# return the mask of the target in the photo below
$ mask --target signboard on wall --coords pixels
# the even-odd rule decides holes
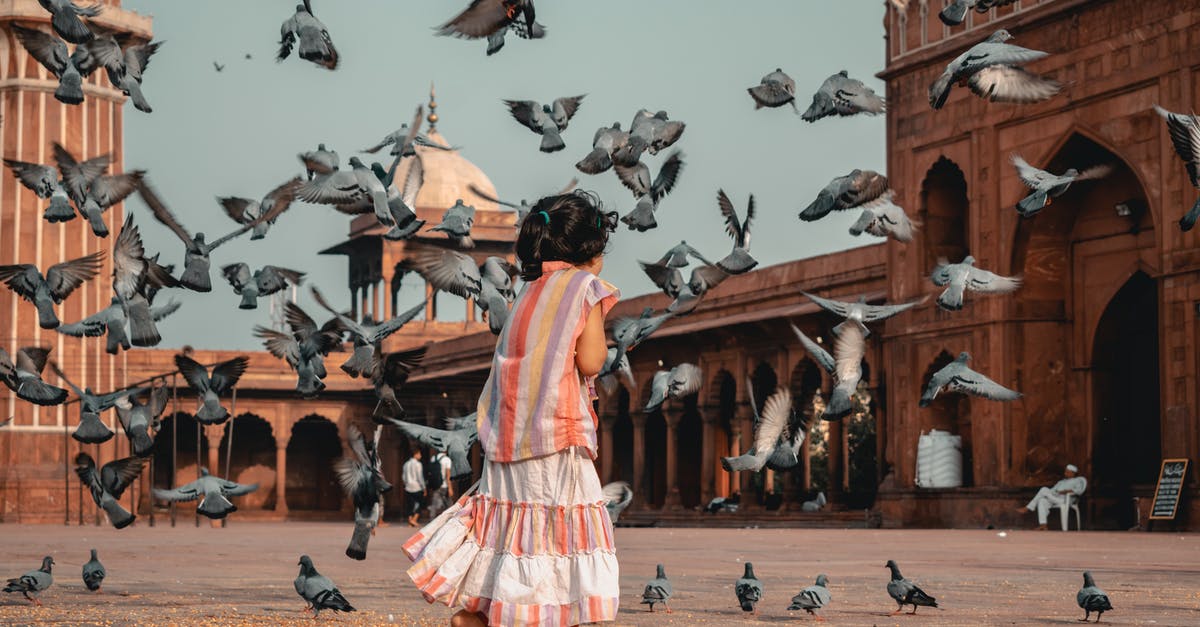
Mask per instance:
[[[1180,459],[1164,459],[1160,471],[1152,504],[1149,519],[1154,520],[1172,520],[1176,517],[1190,459],[1182,458]]]

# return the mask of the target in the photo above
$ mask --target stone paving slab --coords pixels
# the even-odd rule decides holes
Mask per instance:
[[[809,616],[784,610],[792,596],[822,572],[828,575],[834,602],[824,614],[830,625],[1068,625],[1083,616],[1073,601],[1084,569],[1090,569],[1117,609],[1104,616],[1104,624],[1200,626],[1200,535],[1158,533],[923,530],[660,529],[617,529],[623,605],[616,626],[761,625],[814,622]],[[42,525],[0,525],[0,578],[14,577],[39,565],[43,554],[54,555],[56,584],[42,596],[45,608],[31,608],[18,594],[0,595],[0,625],[169,625],[447,625],[450,610],[425,603],[403,574],[409,563],[399,548],[413,530],[397,525],[385,526],[371,542],[369,560],[357,563],[342,555],[352,524],[240,522],[235,518],[227,528],[136,525],[128,529]],[[299,611],[304,604],[291,587],[299,554],[308,552],[321,572],[332,578],[359,612],[308,620]],[[944,610],[922,609],[917,616],[888,616],[895,607],[885,591],[888,558],[897,560],[905,575],[937,597]],[[659,561],[664,563],[676,589],[672,614],[645,612],[638,595]],[[737,607],[732,588],[745,560],[752,561],[766,591],[758,617],[745,616]],[[80,568],[94,545],[109,573],[102,594],[87,593],[80,579]]]

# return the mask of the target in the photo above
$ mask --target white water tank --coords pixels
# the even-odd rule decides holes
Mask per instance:
[[[961,487],[963,482],[962,455],[961,449],[962,443],[961,436],[953,435],[947,432],[934,429],[918,437],[916,485],[922,488],[946,488]]]

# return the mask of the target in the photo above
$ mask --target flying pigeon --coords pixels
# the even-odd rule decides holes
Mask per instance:
[[[258,483],[245,485],[210,475],[207,468],[200,467],[201,477],[185,485],[169,490],[153,489],[154,497],[166,501],[189,501],[201,499],[196,512],[212,519],[223,519],[229,514],[235,512],[238,508],[226,497],[245,495],[258,489]]]
[[[310,0],[304,0],[303,4],[297,5],[294,15],[283,22],[280,28],[280,46],[277,56],[277,62],[281,62],[288,57],[298,41],[298,56],[303,59],[330,70],[335,70],[339,63],[339,56],[326,27],[312,12]]]
[[[214,60],[213,63],[214,68],[217,73],[222,72],[225,68],[226,66],[221,64]]]
[[[676,298],[684,286],[683,276],[679,269],[657,262],[653,263],[642,261],[638,261],[643,271],[660,290],[670,298]]]
[[[299,160],[305,165],[307,180],[313,180],[316,175],[328,175],[340,170],[340,159],[337,152],[326,148],[325,143],[319,143],[317,150],[303,152],[298,155]]]
[[[328,304],[319,290],[314,285],[311,290],[315,301],[323,308],[334,315],[344,329],[352,336],[354,343],[354,351],[351,358],[342,363],[341,369],[352,377],[372,378],[376,364],[375,354],[381,351],[382,342],[424,311],[426,303],[422,302],[397,316],[377,324],[367,315],[359,324],[338,312]]]
[[[740,220],[732,202],[723,190],[718,190],[718,204],[721,212],[726,222],[726,232],[734,241],[734,247],[731,253],[714,265],[718,268],[729,275],[741,274],[751,270],[758,265],[757,261],[750,256],[749,250],[751,235],[750,230],[751,224],[755,217],[755,207],[754,196],[750,194],[745,220]]]
[[[138,392],[137,388],[120,390],[108,394],[100,395],[93,393],[90,388],[82,389],[75,385],[65,374],[54,361],[50,361],[49,365],[56,375],[72,389],[78,397],[80,408],[80,424],[72,434],[73,438],[84,443],[97,444],[105,442],[113,437],[114,433],[99,419],[101,413],[116,406],[121,399],[130,394]]]
[[[60,82],[54,94],[56,100],[69,105],[77,105],[83,103],[84,95],[82,86],[83,77],[69,52],[65,42],[50,34],[36,29],[27,28],[12,23],[11,28],[15,36],[32,57],[53,74]]]
[[[50,385],[43,380],[41,374],[45,366],[50,349],[39,347],[23,347],[17,351],[15,362],[4,348],[0,348],[0,378],[8,388],[14,391],[18,398],[38,405],[47,406],[59,405],[65,401],[68,395],[67,390]]]
[[[113,263],[113,277],[114,305],[120,303],[121,311],[119,317],[114,310],[105,310],[79,323],[83,328],[78,330],[84,335],[98,335],[97,327],[105,323],[109,337],[108,352],[115,354],[117,346],[129,345],[142,347],[155,346],[162,340],[155,322],[178,309],[177,305],[159,309],[153,308],[150,302],[160,288],[178,286],[180,282],[171,275],[172,268],[157,264],[157,255],[147,259],[137,226],[132,223],[132,213],[126,215],[126,219],[115,242],[112,255]],[[127,319],[129,328],[128,336],[124,335],[124,323]],[[71,335],[78,334],[72,329]]]
[[[849,78],[846,69],[826,79],[813,97],[811,105],[802,116],[805,121],[814,122],[822,118],[836,115],[844,117],[864,113],[875,115],[886,112],[885,100],[859,80]]]
[[[952,264],[942,258],[930,277],[934,285],[947,287],[937,299],[938,306],[948,311],[957,311],[963,308],[964,294],[966,290],[983,293],[1010,293],[1018,289],[1022,283],[1021,277],[1006,277],[975,267],[975,257],[968,255],[959,263]]]
[[[376,364],[372,367],[373,373],[371,379],[378,401],[376,408],[373,417],[385,416],[389,417],[406,415],[396,393],[405,384],[411,371],[419,366],[423,360],[427,350],[426,346],[420,348],[391,353],[384,353],[378,350],[375,354]],[[377,413],[381,408],[387,410],[386,414]]]
[[[650,413],[661,407],[668,397],[674,399],[679,399],[698,392],[702,384],[702,373],[699,367],[688,363],[680,363],[668,371],[659,371],[654,377],[651,386],[651,396],[644,410],[646,413]]]
[[[144,402],[137,397],[142,390],[135,390],[130,394],[118,398],[114,403],[118,417],[126,434],[130,438],[132,452],[139,457],[150,457],[154,452],[154,437],[149,434],[151,429],[157,430],[160,417],[172,395],[172,391],[165,385],[151,387],[148,397]]]
[[[928,407],[940,392],[972,394],[986,399],[1000,401],[1012,401],[1022,397],[1020,393],[1002,386],[985,376],[970,369],[967,365],[971,359],[970,354],[964,351],[954,360],[933,374],[925,388],[919,403],[920,407]]]
[[[344,457],[335,464],[334,470],[343,489],[353,502],[355,510],[355,528],[345,554],[353,559],[362,560],[366,558],[368,542],[379,520],[382,507],[379,496],[391,490],[393,486],[387,482],[383,475],[378,449],[382,426],[376,428],[373,441],[368,442],[356,426],[352,425],[348,428],[347,440],[354,457]]]
[[[876,200],[889,191],[888,178],[874,171],[855,169],[847,175],[833,179],[799,215],[802,221],[815,221],[827,215],[832,211],[857,208]]]
[[[816,610],[823,608],[831,602],[831,595],[828,589],[828,577],[824,574],[819,574],[816,579],[815,584],[805,588],[792,598],[791,603],[787,609],[791,611],[798,610],[804,610],[809,614],[821,619],[816,613]]]
[[[263,222],[273,221],[284,211],[289,208],[290,203],[277,203],[268,211],[226,235],[207,244],[204,232],[198,232],[193,236],[181,225],[177,218],[144,178],[139,185],[139,194],[156,219],[170,229],[185,244],[185,263],[184,270],[178,281],[181,286],[199,292],[208,292],[212,290],[210,271],[210,253],[223,244],[251,230]]]
[[[437,290],[454,294],[465,299],[478,297],[482,289],[482,276],[478,266],[472,257],[454,250],[434,247],[426,247],[415,250],[411,258],[412,265],[423,278]]]
[[[668,613],[673,613],[669,607],[668,602],[673,594],[673,588],[671,583],[665,574],[665,570],[662,564],[656,565],[656,576],[646,584],[643,592],[641,604],[647,604],[651,613],[655,604],[662,604]]]
[[[260,326],[254,326],[254,336],[264,340],[264,347],[274,356],[287,362],[298,375],[296,390],[307,399],[313,398],[326,387],[322,380],[327,374],[323,358],[341,345],[343,328],[339,319],[334,318],[318,328],[315,321],[297,305],[290,302],[285,305],[285,319],[291,332],[287,333]]]
[[[61,325],[56,329],[59,333],[76,337],[96,337],[106,334],[106,353],[117,355],[121,349],[128,350],[133,344],[126,328],[129,321],[120,296],[114,295],[108,307],[78,322]],[[148,316],[151,321],[157,322],[174,313],[180,308],[181,303],[173,301],[165,305],[148,308]]]
[[[374,154],[386,147],[390,147],[389,154],[394,157],[400,156],[407,157],[416,155],[415,147],[418,146],[437,149],[444,151],[455,151],[456,147],[445,145],[433,140],[426,134],[414,129],[419,129],[421,120],[419,115],[414,124],[404,124],[398,129],[387,134],[373,146],[363,149],[362,152]],[[423,107],[417,111],[423,114]]]
[[[509,25],[507,29],[502,28],[487,36],[487,45],[486,52],[487,56],[492,56],[501,50],[505,44],[505,33],[510,30],[523,39],[539,39],[544,37],[546,29],[542,24],[535,21],[531,27],[524,22],[514,22]]]
[[[473,249],[475,245],[470,235],[474,220],[475,210],[474,206],[465,205],[460,197],[455,204],[444,212],[441,222],[430,229],[432,231],[443,232],[458,247],[464,249]]]
[[[834,351],[835,369],[834,373],[835,385],[822,416],[823,420],[837,420],[849,414],[853,408],[853,399],[863,375],[862,362],[865,352],[865,339],[869,333],[864,324],[858,320],[850,319],[836,326],[832,330],[835,336]]]
[[[929,88],[929,100],[933,110],[942,109],[955,82],[966,82],[969,88],[978,96],[994,102],[1019,103],[1032,103],[1044,101],[1056,95],[1061,89],[1061,85],[1055,81],[1031,73],[1019,66],[1026,63],[1046,57],[1048,53],[1024,48],[1006,43],[1013,36],[1006,30],[1000,29],[983,41],[973,46],[948,64],[944,72]]]
[[[677,142],[685,130],[685,123],[670,120],[666,111],[662,111],[652,114],[644,108],[636,113],[631,124],[629,137],[625,144],[613,152],[613,163],[633,168],[640,160],[642,153],[648,151],[653,155]]]
[[[143,75],[151,59],[164,42],[152,42],[132,44],[123,48],[120,42],[111,35],[104,35],[77,47],[71,57],[84,77],[89,76],[100,67],[104,68],[111,84],[128,96],[138,110],[148,113],[153,111],[142,91]]]
[[[1092,611],[1097,612],[1097,624],[1104,612],[1114,610],[1106,593],[1096,586],[1091,571],[1084,571],[1083,576],[1084,580],[1083,587],[1078,591],[1076,599],[1079,607],[1085,610],[1085,617],[1079,622],[1087,622]]]
[[[51,572],[51,567],[55,562],[51,556],[45,556],[39,569],[28,572],[17,578],[8,579],[4,589],[5,593],[21,592],[27,600],[39,607],[43,605],[37,597],[37,593],[44,591],[52,585],[53,579]]]
[[[51,204],[46,213],[47,220],[53,212],[55,220],[64,221],[74,217],[59,213],[64,207],[55,207],[59,193],[65,193],[74,204],[78,214],[88,221],[94,234],[100,237],[107,237],[109,230],[103,219],[103,213],[132,194],[140,184],[146,172],[139,170],[113,175],[104,174],[111,163],[111,154],[105,154],[80,162],[65,148],[56,142],[53,146],[53,155],[62,179],[60,183],[61,190],[56,190],[51,198]]]
[[[0,266],[0,279],[10,289],[25,300],[34,304],[38,312],[39,326],[45,329],[55,329],[60,323],[53,306],[62,302],[75,290],[98,273],[104,256],[103,250],[89,255],[56,264],[48,269],[44,277],[34,264],[21,264]]]
[[[1017,0],[954,0],[939,13],[939,19],[948,26],[956,26],[961,24],[965,21],[968,10],[973,8],[979,13],[985,13],[993,7],[1002,7],[1013,3]]]
[[[755,103],[755,110],[762,108],[777,108],[786,104],[791,106],[794,112],[798,115],[799,111],[795,103],[795,81],[778,67],[776,70],[762,77],[759,85],[746,89]]]
[[[79,17],[94,17],[100,14],[103,8],[100,2],[85,6],[78,6],[71,0],[38,0],[40,5],[51,14],[51,25],[57,34],[70,43],[80,44],[90,41],[94,38],[94,34]]]
[[[341,211],[349,213],[361,213],[359,207],[372,209],[381,225],[390,226],[394,223],[388,203],[388,190],[378,176],[357,157],[351,157],[349,161],[350,170],[339,170],[327,175],[323,175],[303,183],[296,193],[301,200],[312,203],[333,205]]]
[[[74,219],[76,214],[58,170],[54,166],[8,159],[4,159],[3,163],[12,171],[18,182],[35,193],[39,198],[51,200],[50,205],[44,210],[43,218],[52,223],[64,222]]]
[[[141,457],[133,456],[115,460],[104,464],[98,471],[93,457],[81,451],[74,459],[75,471],[81,481],[89,490],[96,505],[105,511],[112,525],[117,529],[125,528],[135,521],[136,516],[122,507],[119,501],[124,491],[141,472],[147,460]]]
[[[793,410],[791,392],[786,388],[780,386],[766,401],[760,416],[755,408],[755,429],[753,445],[750,451],[738,457],[721,457],[722,467],[728,471],[747,471],[758,472],[773,461],[777,462],[772,470],[785,470],[795,466],[798,461],[798,452],[805,439],[806,429],[802,424],[792,425],[796,422]],[[791,435],[787,434],[790,429],[796,432]]]
[[[735,581],[734,589],[741,609],[745,612],[750,612],[757,615],[757,610],[755,606],[762,598],[763,588],[760,580],[755,577],[751,562],[746,562],[743,576]]]
[[[308,555],[302,555],[298,563],[300,570],[294,584],[297,593],[310,604],[313,615],[314,620],[323,608],[337,612],[350,612],[357,611],[349,603],[330,579],[318,573]]]
[[[270,212],[277,203],[290,204],[294,199],[297,191],[302,183],[300,178],[296,177],[275,188],[259,201],[250,198],[232,197],[218,197],[218,202],[232,219],[239,224],[245,225],[250,223],[261,216]],[[251,240],[259,240],[264,238],[273,222],[259,222],[252,230]]]
[[[674,268],[682,268],[690,264],[689,258],[693,258],[705,264],[712,265],[700,252],[685,241],[681,240],[680,244],[673,247],[657,262],[659,264]]]
[[[1200,118],[1194,114],[1189,115],[1173,113],[1155,105],[1155,110],[1166,122],[1176,153],[1185,164],[1191,184],[1200,190]],[[1187,231],[1194,227],[1200,216],[1200,200],[1199,198],[1189,211],[1181,218],[1179,223],[1181,230]]]
[[[244,356],[236,357],[213,366],[211,375],[206,367],[185,355],[176,354],[174,361],[182,376],[199,396],[200,404],[195,415],[196,420],[203,425],[220,424],[229,419],[229,413],[221,404],[220,395],[228,393],[235,387],[248,366],[249,360]]]
[[[857,236],[864,232],[881,237],[890,237],[897,241],[906,243],[912,241],[913,236],[916,226],[901,207],[894,203],[894,192],[889,190],[881,197],[871,202],[862,205],[863,212],[858,219],[849,229],[850,234]]]
[[[864,324],[885,320],[910,309],[925,301],[921,299],[899,305],[870,305],[866,303],[865,297],[860,297],[857,302],[847,302],[824,298],[802,291],[801,293],[823,309],[849,321],[856,321]]]
[[[271,265],[266,265],[252,273],[246,263],[240,262],[222,267],[222,273],[233,289],[235,294],[241,295],[240,309],[248,310],[257,309],[257,302],[259,297],[271,295],[302,282],[306,273]]]
[[[1011,159],[1021,181],[1033,191],[1017,203],[1017,211],[1023,217],[1031,217],[1050,205],[1053,198],[1058,197],[1065,193],[1073,182],[1100,179],[1111,173],[1112,167],[1108,165],[1099,165],[1080,171],[1073,168],[1067,170],[1061,175],[1055,175],[1032,166],[1017,154],[1012,154]]]
[[[801,510],[805,512],[817,512],[822,510],[828,503],[824,492],[818,492],[816,496],[813,500],[805,501],[801,503]]]
[[[632,500],[633,494],[631,487],[627,482],[614,482],[604,485],[602,491],[603,491],[606,501],[606,509],[609,515],[610,521],[615,524],[618,520],[621,513],[628,507]]]
[[[655,316],[653,307],[646,307],[638,318],[626,317],[617,319],[612,326],[612,334],[615,344],[616,353],[612,359],[606,361],[608,367],[604,368],[597,376],[601,378],[615,371],[619,367],[627,352],[633,349],[656,331],[675,314],[669,312]]]
[[[531,100],[507,100],[503,101],[516,121],[542,137],[540,152],[550,153],[562,150],[565,146],[560,134],[567,129],[570,120],[578,110],[584,95],[570,97],[563,97],[555,99],[552,104],[543,105]]]
[[[823,348],[817,343],[813,341],[798,328],[794,325],[790,325],[793,331],[803,346],[809,354],[823,370],[832,375],[836,375],[836,360]]]
[[[915,614],[919,606],[938,607],[935,597],[930,596],[914,584],[902,576],[896,563],[889,559],[885,566],[891,570],[891,578],[887,586],[887,593],[898,603],[898,609],[891,614],[899,614],[905,605],[913,605],[913,611],[909,614]]]
[[[464,10],[436,29],[438,35],[470,39],[489,38],[496,33],[509,29],[521,21],[520,32],[526,33],[528,38],[540,38],[543,30],[540,24],[536,24],[536,14],[533,0],[472,0],[471,4]]]
[[[103,565],[98,558],[96,549],[92,548],[90,554],[90,560],[82,565],[82,579],[87,589],[94,592],[99,592],[103,581],[106,576],[106,571]]]
[[[476,442],[478,435],[475,423],[471,422],[463,428],[448,430],[416,424],[384,416],[375,418],[377,423],[394,425],[403,433],[423,445],[444,453],[450,458],[452,464],[451,473],[452,478],[468,475],[472,472],[469,456],[470,447]]]
[[[580,171],[587,174],[600,174],[613,167],[613,154],[627,143],[629,138],[629,133],[622,130],[619,122],[614,122],[611,127],[600,127],[593,136],[593,150],[576,164],[576,168]]]
[[[634,166],[628,167],[618,164],[614,168],[621,182],[633,192],[637,200],[634,210],[622,217],[621,221],[627,225],[629,229],[644,232],[657,226],[655,215],[659,202],[674,189],[685,164],[679,151],[673,151],[660,166],[658,175],[651,181],[649,168],[639,160]]]
[[[512,285],[513,278],[519,274],[517,268],[501,257],[489,256],[480,267],[482,280],[480,294],[477,300],[477,305],[486,313],[490,331],[498,336],[502,331],[510,313],[509,304],[514,301],[515,295]]]
[[[619,352],[617,347],[608,348],[605,364],[600,371],[607,374],[597,377],[596,382],[610,395],[614,394],[619,380],[630,391],[636,388],[636,383],[627,356]]]

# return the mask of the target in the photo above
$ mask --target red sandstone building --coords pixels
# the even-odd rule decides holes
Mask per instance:
[[[936,19],[943,2],[912,1],[904,14],[890,7],[885,20],[888,170],[899,201],[923,226],[911,244],[890,243],[764,268],[721,284],[690,316],[672,320],[630,356],[639,386],[601,398],[601,475],[633,484],[636,500],[622,519],[635,524],[697,524],[700,506],[714,497],[741,493],[741,511],[701,519],[706,524],[953,526],[1033,524],[1011,512],[1040,485],[1054,483],[1065,464],[1076,463],[1091,483],[1083,504],[1085,527],[1122,529],[1135,523],[1131,497],[1149,495],[1162,457],[1198,457],[1197,332],[1200,315],[1200,234],[1180,232],[1175,223],[1195,197],[1153,104],[1184,112],[1200,104],[1200,8],[1182,0],[1022,0],[949,29]],[[198,441],[186,391],[162,430],[154,471],[130,497],[149,513],[148,485],[193,478],[197,459],[265,487],[244,503],[240,515],[304,517],[345,509],[329,469],[350,423],[366,426],[374,402],[369,389],[341,374],[331,358],[329,388],[317,402],[296,398],[292,373],[266,353],[253,353],[251,369],[239,388],[230,449],[226,428],[212,428]],[[840,423],[816,422],[796,472],[728,475],[718,457],[745,452],[752,434],[751,393],[759,404],[777,385],[791,388],[799,411],[812,418],[830,384],[790,334],[789,321],[813,337],[827,338],[835,320],[801,297],[800,289],[849,300],[901,302],[937,294],[927,275],[940,256],[956,260],[969,253],[996,273],[1024,275],[1025,286],[1013,296],[969,299],[967,309],[950,315],[928,302],[872,330],[855,413]],[[79,446],[67,437],[78,408],[34,410],[5,396],[13,424],[0,433],[0,515],[4,521],[61,520],[95,515],[66,464]],[[84,108],[67,110],[49,96],[54,87],[6,32],[3,72],[4,157],[43,160],[53,139],[88,157],[120,147],[121,97],[101,82],[94,85]],[[436,340],[405,392],[404,405],[417,421],[470,413],[487,372],[494,340],[468,303],[467,322],[441,322],[432,303],[424,322],[407,329],[389,348]],[[1067,85],[1060,96],[1033,107],[989,104],[959,89],[941,112],[929,109],[926,90],[948,61],[999,27],[1011,31],[1020,45],[1053,53],[1030,67]],[[113,361],[93,344],[40,332],[31,308],[0,292],[7,347],[48,341],[76,381],[107,389],[170,371],[171,351],[134,351]],[[7,177],[0,177],[0,263],[51,263],[104,247],[77,221],[61,226],[42,223],[37,199]],[[420,281],[404,264],[404,244],[388,243],[365,220],[351,223],[349,239],[325,252],[349,256],[348,286],[358,314],[388,315],[412,305],[396,302],[406,282]],[[512,216],[470,193],[470,184],[492,193],[488,178],[459,154],[419,154],[427,173],[417,212],[437,217],[459,197],[480,209],[481,254],[503,251],[512,237]],[[1053,172],[1109,162],[1113,176],[1074,188],[1033,219],[1020,219],[1012,208],[1024,189],[1007,160],[1013,151]],[[949,395],[923,410],[916,405],[929,374],[964,349],[974,355],[974,367],[1026,396],[1008,405]],[[932,491],[914,487],[917,438],[931,429],[949,430],[963,438],[964,487]],[[702,367],[706,382],[698,395],[643,414],[653,372],[686,361]],[[60,315],[73,320],[107,303],[108,280],[97,280],[67,302]],[[410,444],[389,434],[384,467],[396,479]],[[654,293],[622,302],[615,317],[666,306],[667,298]],[[149,20],[111,9],[112,26],[148,37]],[[824,488],[833,506],[819,514],[800,512],[800,502]],[[102,461],[128,453],[121,435],[95,452]],[[1181,521],[1197,510],[1195,482],[1190,480]],[[216,361],[235,353],[200,351],[200,362]],[[0,18],[38,21],[28,14]],[[461,302],[442,294],[442,306]]]

